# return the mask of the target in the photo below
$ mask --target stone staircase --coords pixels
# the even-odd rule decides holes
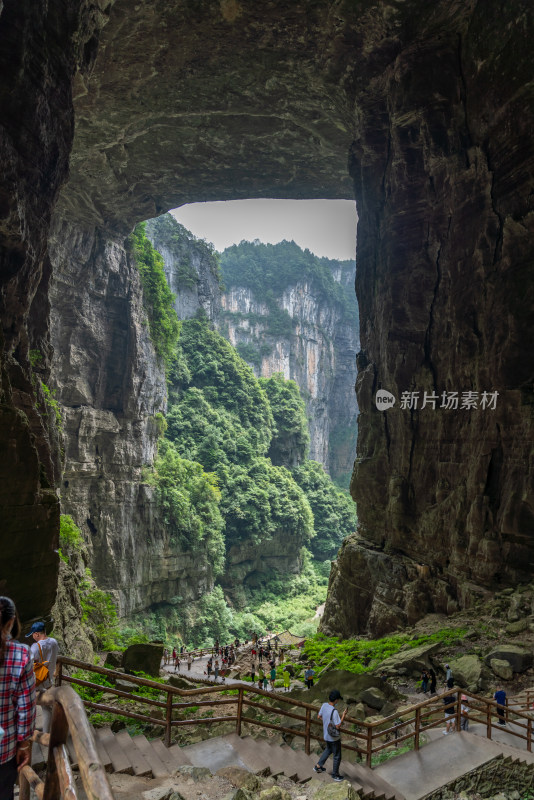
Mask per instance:
[[[329,772],[316,774],[312,767],[317,763],[318,755],[307,755],[302,751],[296,751],[286,744],[271,743],[266,739],[256,739],[252,737],[240,737],[235,733],[220,737],[215,737],[183,748],[176,744],[167,749],[161,740],[148,741],[144,735],[130,736],[126,729],[115,733],[109,728],[94,729],[95,739],[101,760],[108,772],[128,774],[143,777],[164,778],[172,775],[183,765],[208,766],[213,773],[224,766],[237,766],[255,773],[275,776],[282,775],[298,783],[305,783],[312,779],[332,783]],[[367,767],[342,761],[340,772],[359,794],[362,800],[405,800],[404,796],[393,788],[388,782]],[[47,749],[34,744],[32,751],[32,765],[39,767],[47,760]],[[72,745],[69,741],[67,745],[73,768],[77,768],[77,759]],[[326,766],[331,766],[331,757]]]

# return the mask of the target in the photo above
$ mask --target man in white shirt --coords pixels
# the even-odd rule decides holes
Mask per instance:
[[[326,746],[318,762],[314,767],[314,771],[319,773],[326,771],[323,765],[331,753],[333,756],[333,768],[332,777],[335,782],[343,781],[343,777],[339,775],[339,767],[341,759],[341,744],[339,730],[347,713],[347,709],[344,710],[341,717],[335,707],[337,701],[343,699],[338,689],[330,691],[329,702],[322,705],[318,715],[319,719],[323,721],[323,736]],[[328,731],[331,722],[336,730],[334,733]]]
[[[59,648],[58,643],[55,639],[47,636],[45,630],[45,626],[43,622],[37,622],[32,625],[29,635],[27,633],[26,638],[33,638],[35,643],[31,645],[31,652],[34,662],[48,662],[47,667],[48,667],[49,675],[47,679],[38,685],[38,689],[46,689],[53,685]],[[52,712],[50,706],[41,706],[43,714],[43,732],[49,732]]]

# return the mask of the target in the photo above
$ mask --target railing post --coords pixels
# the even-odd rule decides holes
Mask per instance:
[[[171,745],[171,738],[172,716],[172,712],[173,694],[169,690],[167,694],[166,709],[166,715],[165,738],[165,745],[168,749]]]
[[[242,715],[243,699],[243,695],[244,691],[242,687],[239,688],[238,703],[237,713],[236,730],[237,736],[241,736],[241,725]]]
[[[528,752],[532,752],[532,720],[530,717],[527,722],[527,750]]]
[[[415,716],[415,721],[414,744],[414,750],[417,751],[419,750],[419,744],[421,715],[421,709],[416,707]]]
[[[490,702],[487,702],[487,738],[490,739],[492,738],[492,721],[491,717],[492,711],[492,707]]]
[[[30,791],[31,787],[23,771],[19,775],[19,800],[30,800]],[[29,761],[30,767],[32,760],[32,742],[29,742]]]
[[[306,755],[310,755],[311,751],[311,710],[308,708],[306,708],[305,737],[306,735],[305,742],[305,751]]]
[[[54,751],[57,746],[66,744],[69,730],[68,723],[64,710],[60,702],[55,701],[52,708],[52,715],[50,729],[50,737],[46,778],[43,793],[43,800],[56,800],[60,795],[60,787],[59,776]]]
[[[58,665],[58,673],[56,681],[56,685],[59,686],[62,684],[62,671],[63,665],[61,661],[59,661],[57,667]]]
[[[367,731],[366,754],[366,765],[371,768],[372,764],[372,749],[373,731],[372,727],[368,724]]]
[[[456,715],[456,730],[457,732],[461,731],[461,692],[462,691],[458,690],[457,694]]]
[[[508,723],[509,716],[508,697],[505,697],[505,719]]]

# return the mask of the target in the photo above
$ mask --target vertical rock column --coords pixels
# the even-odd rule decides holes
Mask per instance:
[[[534,553],[534,500],[531,446],[533,436],[532,227],[533,142],[528,133],[534,123],[528,72],[521,56],[527,41],[520,3],[513,3],[493,14],[479,3],[469,24],[458,18],[421,31],[418,46],[406,48],[372,80],[361,99],[361,135],[351,155],[359,212],[357,289],[361,316],[361,342],[357,391],[360,410],[358,456],[351,489],[358,505],[359,535],[346,541],[332,575],[323,629],[348,635],[368,630],[380,634],[434,611],[450,613],[473,602],[478,592],[530,578]],[[477,392],[478,408],[441,408],[443,392]],[[397,397],[394,409],[378,411],[373,398],[381,387]],[[400,408],[402,392],[419,392],[418,408]],[[495,410],[480,407],[483,391],[499,393]],[[425,391],[438,397],[436,407],[421,408]]]

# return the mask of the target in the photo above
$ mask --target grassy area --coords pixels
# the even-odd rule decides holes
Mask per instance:
[[[405,634],[396,634],[375,640],[359,639],[340,640],[334,637],[327,637],[318,633],[307,641],[305,645],[305,652],[317,666],[324,666],[334,659],[339,660],[335,668],[359,674],[372,671],[379,667],[381,662],[387,658],[394,655],[402,649],[413,648],[426,644],[437,642],[447,645],[452,645],[458,643],[466,633],[466,628],[443,629],[434,633],[413,638]]]

